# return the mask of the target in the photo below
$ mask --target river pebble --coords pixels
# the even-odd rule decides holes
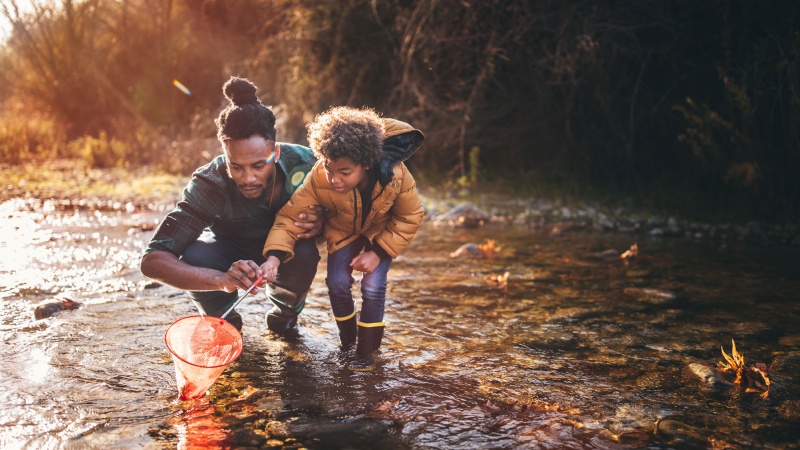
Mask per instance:
[[[458,203],[451,200],[437,200],[425,198],[426,210],[435,226],[478,227],[489,224],[504,224],[520,226],[548,233],[555,238],[567,232],[586,229],[598,232],[612,232],[630,234],[642,234],[654,239],[677,238],[699,241],[715,240],[726,242],[746,242],[758,244],[777,244],[800,246],[799,224],[778,223],[774,224],[758,221],[737,224],[727,223],[701,223],[685,220],[674,216],[664,219],[654,214],[637,214],[622,208],[603,208],[590,205],[565,205],[560,201],[533,200],[529,201],[500,201],[494,198],[486,198],[475,202],[465,201]],[[484,203],[492,207],[483,207]]]
[[[354,443],[364,444],[376,441],[385,435],[387,431],[387,427],[380,422],[373,420],[357,420],[346,422],[335,420],[306,424],[289,424],[290,432],[293,436],[310,440],[312,442],[324,443],[325,447],[339,448]]]
[[[656,424],[656,435],[667,438],[672,445],[701,446],[707,445],[709,441],[701,429],[673,419],[663,419]]]
[[[35,306],[34,311],[34,317],[39,320],[51,317],[55,315],[61,311],[78,309],[81,305],[80,303],[69,299],[63,299],[61,300],[49,300]]]
[[[671,292],[663,290],[651,288],[642,288],[628,287],[623,290],[624,294],[637,300],[646,303],[657,305],[667,303],[675,299],[676,295]]]
[[[785,420],[795,423],[800,423],[800,400],[787,400],[782,403],[778,408],[778,412],[781,417]]]
[[[257,448],[267,441],[267,438],[248,428],[243,428],[235,430],[231,433],[228,439],[231,443],[238,447],[253,447]]]
[[[721,378],[718,371],[713,367],[698,363],[690,363],[684,371],[684,375],[691,379],[694,379],[698,381],[707,388],[718,389],[730,386],[730,384]]]

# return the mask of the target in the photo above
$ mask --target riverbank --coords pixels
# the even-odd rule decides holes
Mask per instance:
[[[742,243],[800,247],[800,225],[793,223],[769,223],[762,221],[703,223],[653,211],[639,211],[592,202],[554,198],[518,198],[508,194],[485,192],[475,194],[466,189],[450,190],[420,183],[419,190],[429,218],[434,224],[468,228],[483,226],[517,226],[554,236],[577,232],[619,233],[638,237],[687,239],[701,241],[716,241],[723,245]],[[79,160],[32,161],[17,165],[0,165],[0,176],[6,182],[0,191],[0,202],[12,199],[24,199],[31,209],[59,210],[80,209],[132,212],[137,211],[163,211],[172,207],[178,200],[189,177],[167,173],[147,167],[96,169]]]

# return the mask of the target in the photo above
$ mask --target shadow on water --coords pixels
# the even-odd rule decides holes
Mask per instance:
[[[0,256],[3,356],[0,401],[5,406],[0,424],[0,446],[12,448],[471,448],[798,448],[800,396],[800,322],[798,249],[760,248],[705,242],[639,239],[642,257],[625,265],[616,255],[630,247],[637,237],[607,234],[564,234],[555,238],[518,228],[442,229],[426,224],[408,250],[392,264],[387,301],[387,331],[376,371],[355,374],[344,369],[349,356],[340,352],[324,286],[324,261],[320,267],[296,336],[285,338],[267,333],[262,319],[268,304],[260,294],[242,303],[245,345],[243,355],[227,369],[202,400],[178,402],[172,362],[164,346],[163,333],[172,320],[195,313],[183,292],[149,283],[137,272],[138,258],[150,233],[141,229],[161,214],[82,210],[38,212],[13,201],[0,205]],[[686,369],[693,363],[715,364],[722,359],[720,346],[730,349],[731,338],[748,363],[775,361],[772,390],[767,398],[729,386],[708,388]],[[39,302],[66,297],[82,302],[82,307],[44,320],[34,320],[32,307]],[[492,259],[450,258],[450,253],[466,242],[482,243],[491,238],[502,248]]]

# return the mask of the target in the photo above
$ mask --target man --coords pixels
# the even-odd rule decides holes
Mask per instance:
[[[303,180],[315,162],[313,154],[308,147],[276,142],[275,115],[255,97],[256,87],[246,79],[233,77],[224,85],[223,90],[230,103],[216,119],[217,131],[224,152],[210,163],[196,170],[183,193],[183,198],[161,223],[147,247],[141,262],[141,271],[145,276],[186,291],[201,313],[217,317],[223,314],[237,298],[237,289],[247,289],[262,273],[259,266],[265,261],[261,251],[276,214]],[[322,228],[321,215],[316,207],[302,215],[296,225],[307,230],[299,236],[296,258],[281,267],[271,287],[269,297],[275,305],[266,315],[268,329],[281,334],[294,330],[320,259],[314,238]],[[233,310],[225,319],[241,330],[243,318]]]

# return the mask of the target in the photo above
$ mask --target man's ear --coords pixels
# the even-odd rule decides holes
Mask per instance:
[[[281,145],[277,144],[275,146],[275,156],[274,161],[276,164],[280,157],[280,146]]]

